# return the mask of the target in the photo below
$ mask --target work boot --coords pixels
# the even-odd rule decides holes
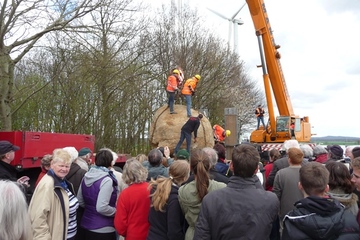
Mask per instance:
[[[170,114],[177,114],[177,112],[170,112]]]

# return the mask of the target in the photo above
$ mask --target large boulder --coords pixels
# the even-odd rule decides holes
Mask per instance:
[[[151,124],[150,129],[150,140],[151,146],[155,148],[160,147],[168,146],[172,154],[180,138],[181,129],[188,119],[186,110],[186,106],[182,105],[175,105],[174,109],[177,114],[170,114],[167,104],[156,111]],[[213,135],[212,126],[208,119],[204,116],[201,121],[198,131],[197,136],[197,142],[193,143],[193,136],[192,139],[191,149],[194,149],[214,146],[214,140]],[[198,116],[200,112],[191,109],[192,116]],[[185,139],[181,147],[182,148],[186,149],[186,141]]]

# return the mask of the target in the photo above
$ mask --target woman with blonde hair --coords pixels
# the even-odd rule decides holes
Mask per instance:
[[[185,223],[185,219],[178,200],[178,190],[182,183],[188,179],[190,172],[190,166],[188,162],[184,160],[177,160],[169,167],[169,177],[159,177],[155,180],[151,179],[149,186],[152,190],[151,198],[152,200],[152,205],[150,209],[149,216],[150,229],[147,238],[149,240],[157,240],[161,239],[168,240],[183,240],[185,236],[184,227]]]
[[[71,162],[71,157],[69,153],[62,149],[55,149],[53,152],[53,158],[51,162],[51,168],[38,184],[32,197],[29,207],[29,214],[32,225],[34,240],[41,239],[50,239],[54,240],[75,239],[77,229],[76,212],[79,206],[78,198],[76,198],[74,189],[72,185],[65,177],[69,173]]]
[[[179,202],[186,219],[189,226],[186,232],[185,239],[189,240],[194,238],[195,225],[198,215],[200,211],[201,203],[203,199],[209,192],[222,188],[226,187],[225,183],[215,181],[210,179],[209,171],[211,166],[210,161],[208,155],[204,151],[199,149],[196,149],[191,152],[190,161],[190,168],[194,175],[194,180],[180,187],[179,192]]]
[[[147,236],[149,227],[148,216],[150,205],[150,192],[148,188],[148,184],[146,181],[148,173],[139,161],[133,158],[127,160],[124,166],[122,178],[128,186],[121,193],[118,199],[114,223],[117,233],[122,236],[127,240],[145,240]]]

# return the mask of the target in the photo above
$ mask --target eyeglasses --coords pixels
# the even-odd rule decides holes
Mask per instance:
[[[360,177],[360,176],[359,176],[354,173],[352,173],[351,176],[357,178],[355,179],[359,179]]]

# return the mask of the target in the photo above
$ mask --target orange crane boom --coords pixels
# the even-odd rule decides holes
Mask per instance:
[[[295,139],[301,142],[309,142],[311,137],[311,128],[308,117],[303,117],[301,118],[294,114],[293,108],[284,77],[280,61],[281,56],[278,50],[281,47],[275,43],[275,41],[269,19],[267,10],[263,0],[246,0],[253,22],[255,29],[255,33],[258,39],[261,62],[261,66],[263,71],[263,78],[268,109],[269,117],[269,122],[266,127],[252,132],[250,137],[250,141],[256,143],[280,143],[290,139]],[[272,96],[272,92],[279,112],[279,116],[275,118]]]

